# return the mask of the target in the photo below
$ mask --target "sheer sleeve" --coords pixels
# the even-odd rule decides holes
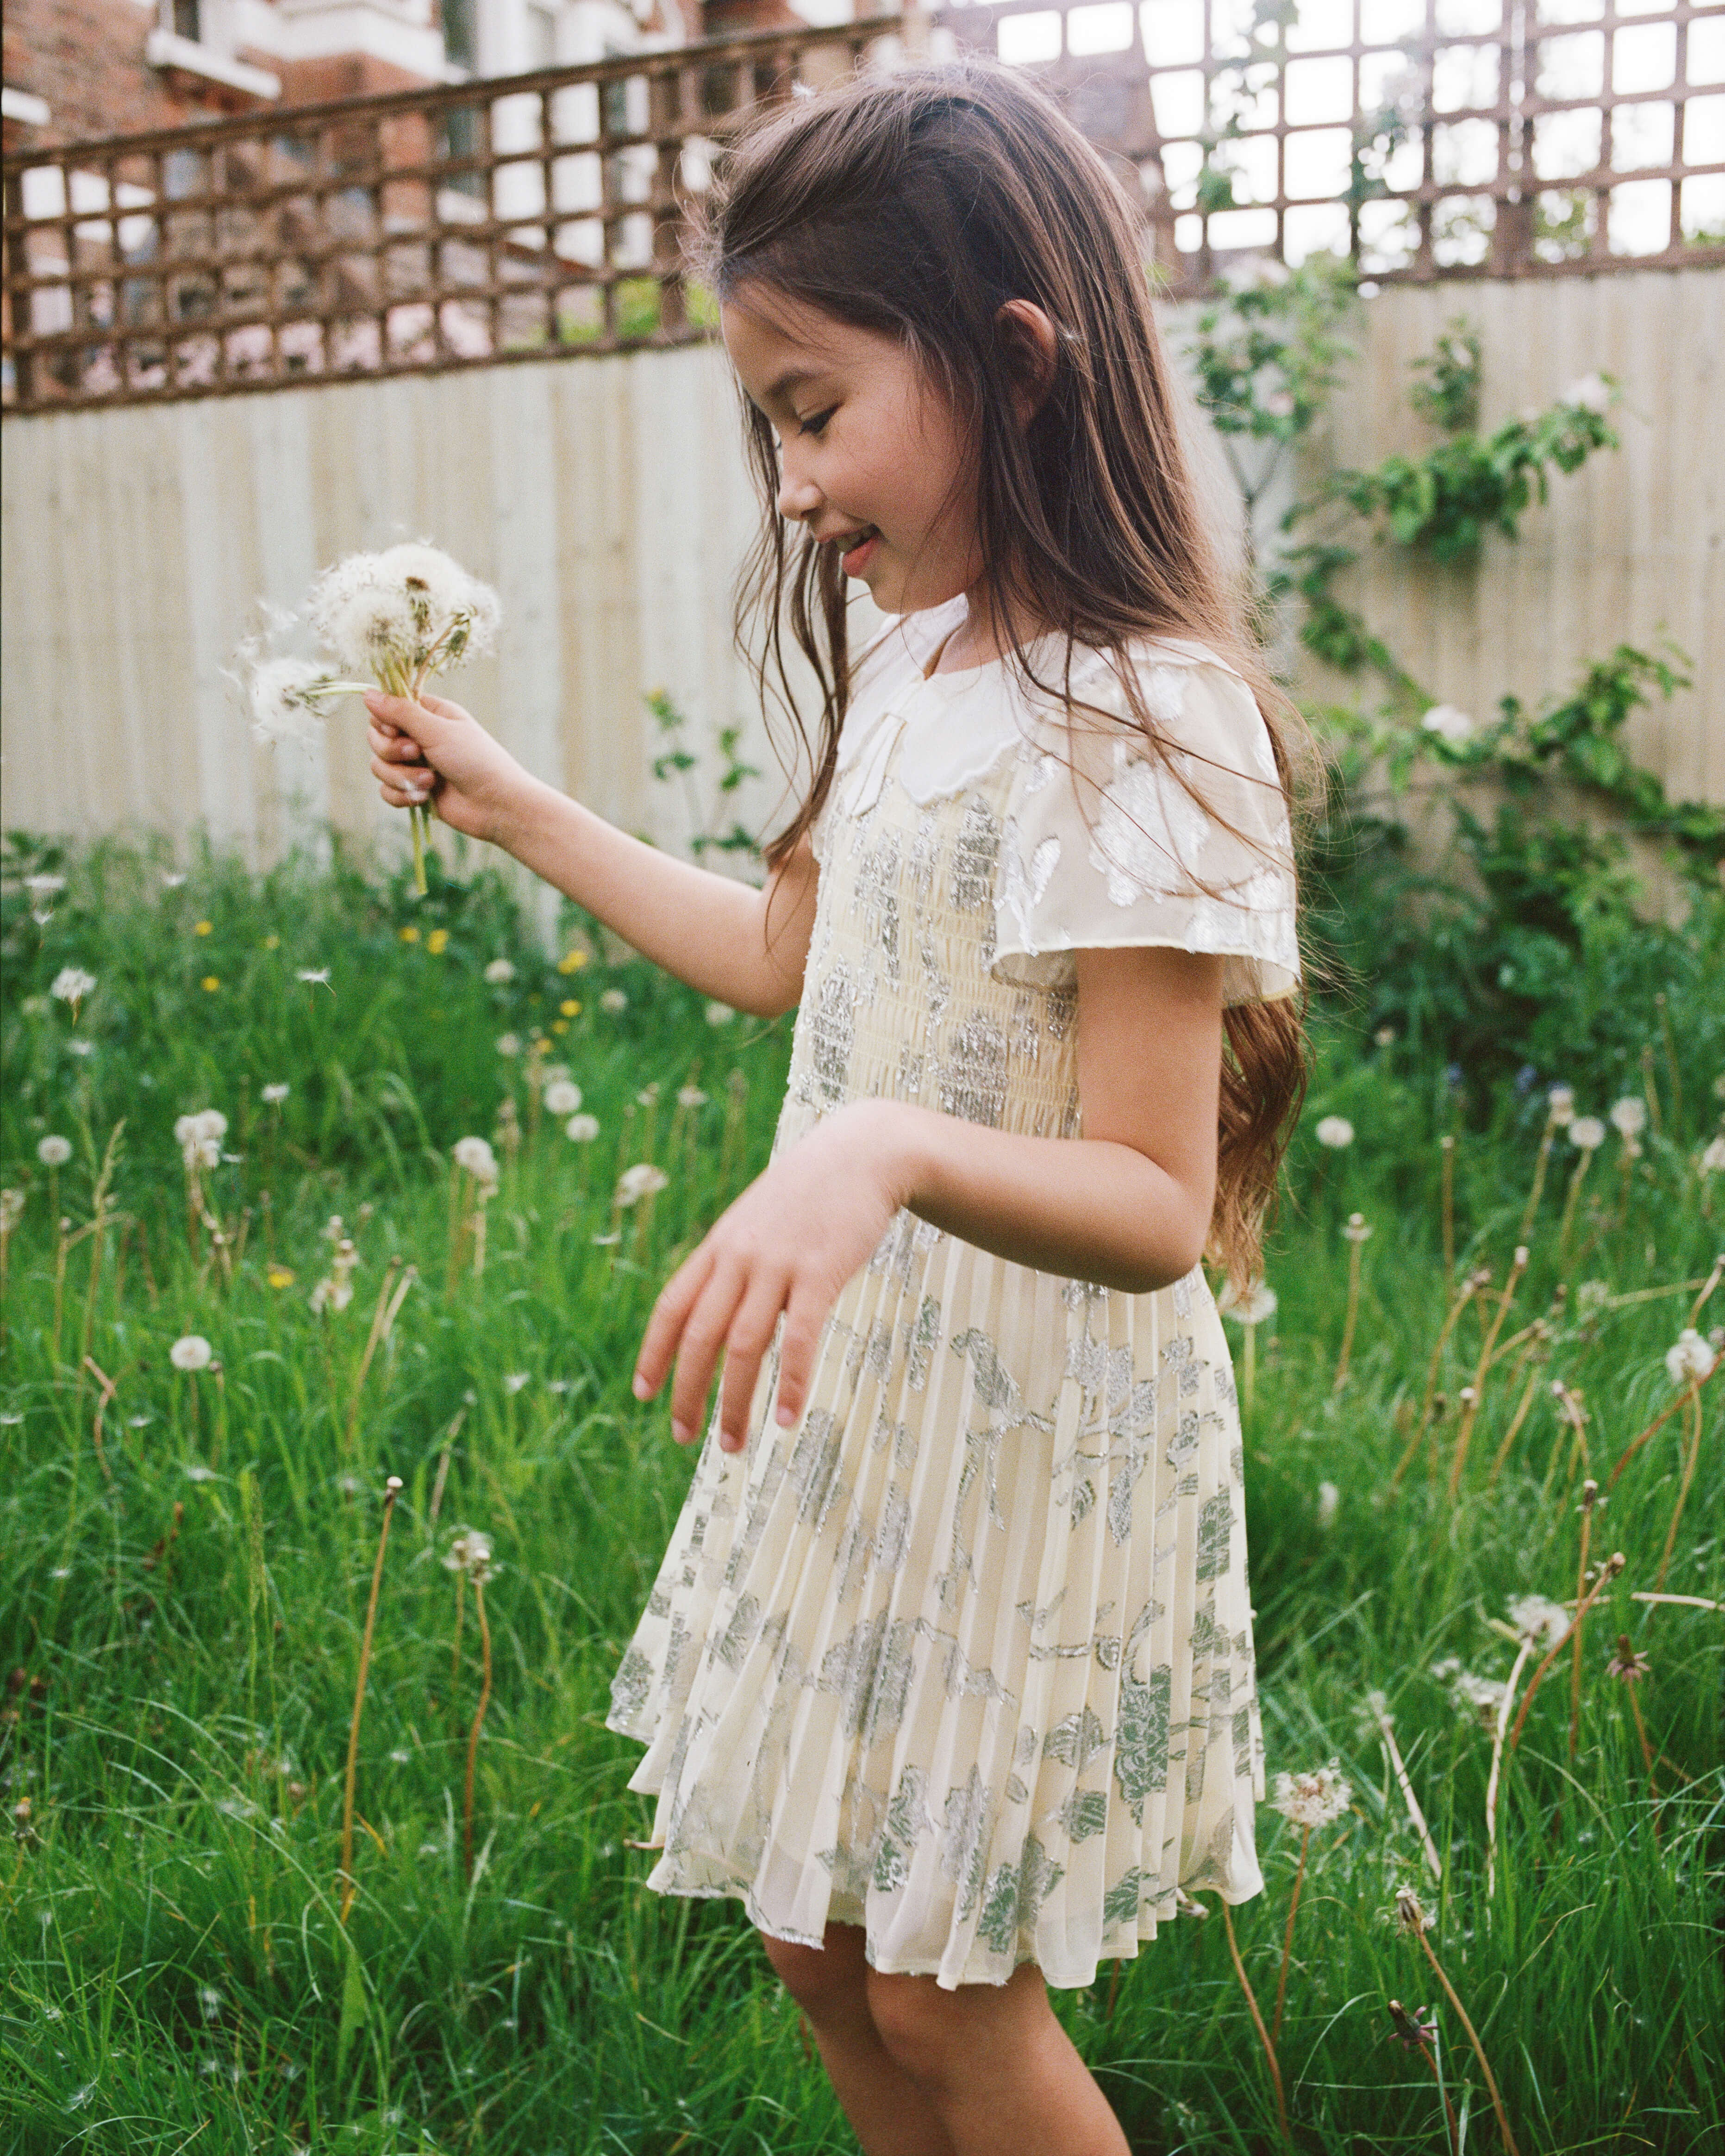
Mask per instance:
[[[1132,717],[1119,677],[1105,664],[1073,691],[1102,712],[1040,713],[1019,752],[1007,803],[994,891],[996,977],[1030,986],[1070,985],[1076,949],[1155,946],[1223,955],[1225,1004],[1288,995],[1301,978],[1295,919],[1295,881],[1287,807],[1265,722],[1245,681],[1199,647],[1157,645],[1137,658],[1137,680],[1168,754],[1158,754]]]

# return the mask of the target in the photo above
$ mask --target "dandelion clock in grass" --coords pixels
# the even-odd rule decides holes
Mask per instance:
[[[256,737],[271,743],[308,739],[320,721],[326,699],[377,686],[400,697],[418,698],[429,680],[449,671],[470,653],[490,649],[501,613],[497,595],[441,551],[422,541],[346,557],[320,574],[312,587],[303,619],[339,670],[267,648],[295,626],[301,617],[273,615],[271,636],[242,645],[239,675]],[[431,811],[423,804],[409,809],[416,891],[425,894],[424,842]]]

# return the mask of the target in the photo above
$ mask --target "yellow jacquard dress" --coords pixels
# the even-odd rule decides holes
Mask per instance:
[[[957,1984],[1002,1981],[1028,1958],[1057,1987],[1091,1983],[1101,1958],[1130,1955],[1195,1887],[1240,1901],[1261,1890],[1252,1821],[1264,1781],[1245,1561],[1239,1416],[1224,1333],[1203,1271],[1138,1296],[1009,1264],[902,1212],[825,1325],[807,1409],[788,1431],[771,1419],[776,1358],[762,1372],[745,1452],[721,1453],[711,1426],[649,1602],[614,1681],[610,1727],[647,1744],[630,1788],[656,1794],[655,1889],[737,1898],[764,1932],[819,1945],[829,1921],[864,1926],[872,1965]],[[965,610],[963,599],[893,624],[865,657],[817,839],[819,892],[776,1151],[855,1098],[895,1097],[1016,1132],[1081,1136],[1076,1070],[1076,948],[1154,944],[1224,954],[1227,1001],[1288,993],[1298,978],[1286,815],[1264,724],[1244,683],[1199,646],[1153,643],[1133,655],[1148,708],[1215,815],[1207,815],[1148,754],[1105,660],[1075,654],[1073,689],[1103,716],[1045,708],[1014,685],[1004,663],[924,678],[924,670]]]

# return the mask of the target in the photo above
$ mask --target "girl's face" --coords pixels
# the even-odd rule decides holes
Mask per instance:
[[[779,512],[839,552],[845,572],[865,583],[875,605],[888,613],[911,613],[943,603],[977,586],[982,571],[976,533],[974,480],[957,418],[906,348],[891,336],[846,324],[813,306],[777,292],[771,294],[772,321],[750,309],[747,289],[721,311],[721,331],[729,357],[748,395],[776,429],[780,453]]]

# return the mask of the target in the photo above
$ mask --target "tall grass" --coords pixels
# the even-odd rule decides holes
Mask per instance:
[[[738,1911],[646,1894],[648,1803],[624,1789],[637,1751],[602,1727],[608,1680],[649,1585],[691,1465],[627,1383],[656,1287],[766,1151],[781,1091],[788,1025],[710,1021],[701,1000],[635,962],[611,966],[580,921],[551,958],[535,953],[501,883],[442,880],[423,904],[349,866],[254,879],[216,858],[164,886],[165,862],[111,848],[71,861],[45,924],[8,894],[0,1163],[28,1200],[11,1242],[0,1440],[4,1794],[12,1842],[0,1862],[0,2138],[20,2150],[794,2152],[851,2146],[820,2072]],[[1635,1453],[1590,1524],[1594,1558],[1626,1557],[1587,1618],[1574,1757],[1568,1648],[1502,1763],[1490,1888],[1485,1816],[1494,1732],[1443,1666],[1501,1681],[1518,1651],[1504,1630],[1512,1597],[1575,1598],[1582,1492],[1677,1395],[1665,1362],[1725,1239],[1725,1180],[1697,1166],[1717,1105],[1703,1040],[1625,1179],[1599,1162],[1561,1253],[1562,1166],[1522,1235],[1544,1110],[1511,1088],[1473,1099],[1330,1021],[1307,1116],[1347,1115],[1358,1137],[1340,1153],[1296,1141],[1245,1437],[1253,1588],[1271,1769],[1342,1761],[1354,1807],[1311,1842],[1276,2050],[1294,2144],[1310,2152],[1433,2149],[1497,2134],[1476,2059],[1418,1943],[1393,1922],[1397,1887],[1414,1883],[1436,1920],[1428,1938],[1489,2056],[1520,2150],[1710,2150],[1725,2129],[1717,1683],[1724,1599],[1717,1380],[1663,1593],[1647,1604],[1693,1435],[1682,1410]],[[1281,2145],[1275,2092],[1216,1914],[1185,1919],[1061,2011],[1141,2150],[1270,2150]],[[1260,1999],[1275,1995],[1301,1833],[1266,1808],[1258,1822],[1269,1892],[1233,1914],[1243,1964]],[[464,1134],[498,1137],[484,1272],[449,1271],[449,1147]],[[403,1478],[384,1556],[356,1760],[352,1908],[342,1921],[343,1772],[389,1475]],[[536,1025],[602,1126],[585,1145],[538,1111],[525,1070]],[[231,1124],[192,1234],[174,1118],[213,1106]],[[446,1559],[463,1529],[492,1537],[485,1603],[492,1685],[480,1732],[481,1640]],[[1431,1362],[1445,1316],[1440,1139],[1453,1147],[1456,1277],[1493,1268]],[[351,1304],[312,1312],[336,1213],[359,1254]],[[1380,1693],[1441,1871],[1431,1878],[1373,1706]],[[1392,1999],[1433,2010],[1437,2069],[1393,2041]],[[614,1204],[619,1170],[654,1158],[671,1175],[649,1210]],[[121,1120],[103,1228],[68,1254]],[[362,1372],[392,1259],[417,1275]],[[78,1019],[44,992],[69,963],[98,977]],[[1636,1691],[1607,1669],[1621,1634],[1649,1662]],[[1360,1259],[1349,1368],[1336,1385],[1353,1249]],[[180,1372],[167,1351],[190,1332],[212,1342],[208,1369]],[[40,1137],[71,1138],[52,1214]],[[1530,1253],[1480,1372],[1518,1236]],[[1477,1390],[1453,1496],[1463,1385]],[[474,1857],[468,1876],[462,1816],[470,1748]],[[506,1095],[521,1138],[496,1136]]]

